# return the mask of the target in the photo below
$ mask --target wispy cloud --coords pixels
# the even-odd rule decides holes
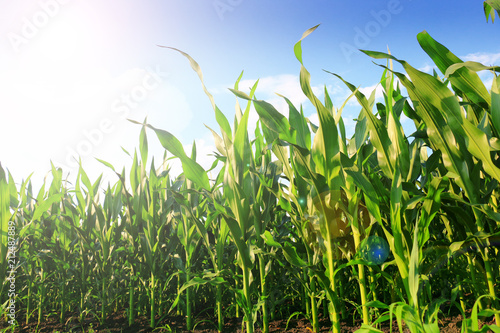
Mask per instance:
[[[472,53],[459,57],[465,61],[473,61],[481,63],[487,66],[497,65],[500,61],[500,53],[490,53],[478,52],[476,53]],[[417,69],[425,73],[432,74],[432,70],[437,70],[437,66],[433,64],[426,63],[421,67]]]
[[[473,61],[478,62],[486,66],[490,66],[499,65],[500,61],[500,53],[482,53],[472,53],[462,57],[466,61]],[[493,74],[488,71],[481,71],[477,73],[481,79],[486,87],[490,90],[493,80]]]
[[[383,97],[383,89],[381,85],[377,83],[377,84],[372,85],[367,87],[360,87],[359,90],[361,92],[366,96],[370,96],[373,92],[375,89],[375,99],[378,100],[382,99]]]
[[[479,52],[477,53],[473,53],[465,55],[467,56],[461,57],[466,61],[473,61],[481,63],[487,66],[498,65],[498,62],[500,62],[500,53],[483,53]]]
[[[287,97],[298,109],[302,103],[306,103],[307,99],[300,86],[299,78],[297,75],[283,74],[282,75],[270,76],[259,79],[256,95],[257,98],[265,100],[270,103],[280,112],[286,115],[288,114],[288,107],[286,101],[277,94]],[[256,81],[255,79],[249,79],[247,80],[242,80],[239,86],[241,91],[248,91]],[[318,95],[322,91],[320,87],[313,86],[313,92]]]
[[[423,67],[418,68],[418,70],[429,74],[432,74],[433,70],[438,68],[434,65],[425,64]]]

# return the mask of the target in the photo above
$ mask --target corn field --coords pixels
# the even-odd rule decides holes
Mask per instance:
[[[115,184],[104,184],[100,178],[90,180],[82,166],[73,184],[63,178],[63,171],[54,166],[40,189],[34,190],[29,178],[16,184],[11,173],[0,165],[0,276],[8,277],[11,270],[16,269],[16,311],[23,310],[18,322],[44,321],[49,314],[64,322],[67,311],[76,311],[82,320],[89,314],[103,322],[110,313],[124,309],[130,326],[139,315],[149,315],[152,329],[163,316],[174,313],[185,317],[187,329],[193,329],[202,311],[214,318],[214,326],[223,333],[226,318],[242,317],[246,333],[267,332],[270,320],[304,315],[311,322],[313,332],[319,332],[318,319],[321,313],[329,317],[332,332],[340,332],[340,320],[363,319],[359,332],[381,332],[380,324],[395,319],[412,332],[439,332],[439,318],[453,308],[464,314],[463,332],[500,331],[499,287],[500,283],[500,79],[496,74],[500,69],[475,62],[464,62],[424,31],[417,36],[420,45],[442,73],[427,74],[389,53],[362,51],[379,64],[383,102],[376,102],[375,91],[368,97],[337,74],[330,73],[348,87],[359,106],[354,135],[347,138],[341,107],[334,106],[326,88],[319,98],[313,91],[302,54],[302,40],[315,30],[317,26],[306,31],[293,49],[300,66],[300,86],[318,114],[319,124],[313,124],[299,107],[283,96],[289,107],[288,118],[266,101],[255,99],[258,82],[248,91],[240,90],[241,74],[231,90],[236,98],[236,112],[232,125],[205,87],[200,67],[187,53],[174,49],[188,59],[212,105],[218,129],[211,129],[216,147],[212,169],[206,170],[197,163],[196,144],[189,153],[173,135],[146,122],[136,124],[141,127],[138,147],[129,170],[117,170],[105,160],[102,165],[117,174]],[[165,150],[163,162],[148,158],[148,140],[158,139]],[[9,280],[3,280],[0,302],[4,319],[9,320]],[[168,160],[171,156],[181,160],[183,173],[176,177],[171,175]],[[248,131],[249,114],[254,109],[260,116],[254,134]],[[480,70],[495,73],[491,86],[485,86],[477,74]],[[493,317],[497,324],[478,328],[478,317]],[[406,134],[402,125],[403,118],[413,123],[415,132]],[[15,251],[14,269],[8,253]]]

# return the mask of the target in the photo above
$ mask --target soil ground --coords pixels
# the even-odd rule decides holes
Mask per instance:
[[[186,330],[184,317],[175,316],[165,317],[159,321],[156,329],[149,328],[149,318],[145,316],[137,317],[134,326],[129,327],[124,312],[112,313],[102,325],[96,320],[90,317],[86,319],[83,323],[79,323],[77,319],[77,314],[67,313],[65,322],[61,323],[57,320],[56,315],[50,316],[38,326],[36,322],[31,322],[14,329],[14,332],[59,333],[73,332],[118,333],[168,332],[183,333],[217,333],[213,318],[208,318],[198,319],[195,329],[191,331]],[[311,326],[308,320],[299,318],[290,320],[287,328],[287,320],[271,321],[269,332],[311,333]],[[461,315],[455,315],[440,321],[441,332],[451,333],[460,332],[463,319]],[[242,333],[241,319],[233,318],[226,321],[223,333]],[[354,332],[360,327],[361,323],[360,321],[353,323],[341,322],[341,332]],[[324,318],[320,318],[320,332],[323,333],[329,332],[329,321]],[[0,323],[0,332],[12,332],[7,323],[3,319]],[[399,332],[395,320],[393,323],[393,332]],[[388,324],[380,329],[385,332],[390,332]],[[493,319],[485,320],[485,324],[493,324]],[[25,318],[22,313],[18,315],[18,319]],[[257,328],[255,333],[261,333],[261,329]]]

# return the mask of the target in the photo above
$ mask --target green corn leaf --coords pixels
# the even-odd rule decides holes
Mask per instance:
[[[477,187],[471,182],[469,174],[468,165],[472,165],[471,156],[463,156],[464,152],[457,147],[457,140],[462,141],[464,130],[459,128],[461,124],[464,120],[461,113],[460,108],[455,96],[450,92],[444,84],[432,76],[422,72],[418,71],[405,62],[385,53],[370,51],[363,51],[368,55],[377,59],[391,59],[399,62],[403,65],[413,82],[409,81],[407,77],[401,73],[393,72],[407,89],[414,104],[417,102],[415,110],[422,119],[427,127],[427,133],[432,141],[436,150],[441,150],[444,165],[450,172],[450,176],[454,177],[456,182],[459,183],[473,202],[477,202],[478,198]],[[452,127],[456,129],[458,138],[453,134]],[[473,146],[478,144],[472,142]],[[482,151],[481,155],[486,152]]]
[[[6,175],[4,170],[0,162],[0,257],[0,274],[3,274],[4,277],[7,277],[6,273],[7,267],[8,237],[8,233],[9,221],[11,220],[10,205],[10,193]]]
[[[409,264],[408,281],[409,288],[413,307],[416,309],[418,308],[418,301],[419,279],[419,255],[420,251],[419,242],[418,226],[418,222],[416,222],[415,227],[413,239],[413,244],[411,252]]]
[[[79,175],[82,182],[85,186],[90,193],[92,190],[92,185],[89,178],[88,177],[82,166],[81,162],[80,160],[79,167]]]
[[[497,76],[497,77],[493,79],[491,90],[491,116],[492,124],[496,131],[497,135],[500,134],[500,76]]]
[[[217,150],[218,150],[221,155],[226,156],[227,153],[226,150],[223,139],[213,130],[209,127],[205,125],[211,132],[214,138],[214,142]]]
[[[492,23],[494,23],[495,15],[495,10],[497,14],[500,18],[500,0],[487,0],[483,2],[484,11],[487,22],[488,22],[490,17],[491,17]]]
[[[369,180],[356,166],[351,163],[346,162],[346,158],[344,154],[342,160],[343,161],[344,169],[349,178],[346,178],[346,182],[353,182],[356,186],[362,190],[365,200],[366,206],[371,215],[378,221],[381,221],[382,219],[379,206],[380,205],[379,198],[373,186]]]
[[[302,90],[315,107],[319,117],[320,125],[314,139],[312,150],[312,156],[316,164],[317,171],[326,177],[328,183],[331,188],[339,188],[342,181],[340,177],[338,158],[340,150],[339,136],[338,129],[332,114],[313,93],[310,83],[310,75],[304,66],[301,66],[300,77],[300,82]]]
[[[294,51],[296,57],[301,64],[300,77],[300,81],[301,89],[317,110],[320,122],[320,126],[315,137],[312,150],[313,157],[319,172],[326,177],[328,183],[331,188],[339,188],[342,181],[340,178],[338,153],[340,152],[339,137],[337,126],[332,114],[321,102],[314,94],[310,82],[310,74],[303,64],[302,56],[301,41],[316,29],[319,25],[307,30],[299,41],[295,44]]]
[[[182,165],[185,176],[199,186],[208,191],[210,191],[210,186],[208,176],[206,172],[198,163],[187,156],[182,145],[178,139],[170,133],[161,129],[157,129],[150,125],[146,125],[150,128],[154,130],[158,137],[162,146],[175,156],[181,160]]]
[[[483,162],[483,166],[486,172],[496,179],[500,181],[500,170],[491,160],[489,144],[487,135],[465,118],[461,113],[458,101],[455,97],[446,87],[443,83],[431,76],[416,70],[406,63],[404,65],[411,78],[415,84],[416,89],[419,90],[420,100],[427,102],[433,106],[436,111],[441,109],[443,114],[447,118],[448,124],[454,134],[455,138],[463,136],[469,152]]]
[[[48,194],[50,195],[61,192],[62,182],[62,169],[58,168],[60,169],[55,168],[55,167],[51,161],[51,173],[53,177],[52,183],[51,183]]]
[[[402,209],[403,211],[402,192],[402,182],[400,169],[396,163],[394,174],[392,181],[390,199],[390,221],[392,234],[390,233],[384,228],[384,232],[394,257],[404,286],[407,293],[408,299],[412,299],[412,292],[409,286],[408,277],[409,279],[409,256],[407,250],[406,244],[404,243],[405,239],[403,232]]]
[[[302,54],[301,41],[304,39],[315,30],[319,27],[319,24],[315,26],[311,28],[310,28],[304,32],[300,40],[295,44],[294,49],[294,53],[296,57],[302,65]]]
[[[441,205],[441,194],[449,185],[447,177],[435,177],[431,182],[428,188],[428,192],[423,204],[422,209],[422,214],[419,223],[421,231],[421,235],[419,237],[419,244],[422,249],[424,245],[430,236],[429,229],[430,224],[435,215],[440,211]]]
[[[159,47],[171,49],[176,51],[180,53],[189,60],[190,64],[192,68],[198,75],[205,93],[209,98],[213,108],[215,109],[215,103],[213,97],[208,91],[204,83],[203,76],[203,74],[199,65],[190,55],[180,50],[173,47],[164,46],[158,45]]]
[[[249,163],[252,159],[252,153],[249,141],[247,127],[250,110],[248,108],[243,115],[240,122],[237,127],[236,132],[234,137],[233,148],[232,150],[235,158],[233,162],[236,164],[235,166],[238,172],[244,172],[244,170],[248,170],[250,163]],[[243,174],[241,174],[238,179],[243,179]]]
[[[145,167],[147,162],[148,154],[148,143],[146,133],[146,126],[142,126],[142,128],[140,134],[140,144],[139,142],[140,146],[141,159],[143,167]],[[144,121],[144,125],[146,123],[147,119],[147,117]]]
[[[19,203],[18,198],[18,193],[17,189],[16,184],[11,173],[9,171],[9,180],[8,180],[10,196],[10,203],[11,207],[18,207]],[[62,170],[57,168],[57,172],[59,179],[62,180]],[[51,161],[53,172],[56,171]],[[59,186],[61,186],[62,181],[60,181]],[[21,190],[20,193],[22,193]]]
[[[387,130],[389,138],[391,142],[389,149],[391,153],[391,160],[393,161],[398,160],[398,165],[400,166],[403,179],[407,180],[410,168],[410,155],[408,142],[403,130],[399,117],[403,109],[406,100],[402,98],[396,102],[394,106],[390,107],[390,111],[388,114],[388,119]]]
[[[353,85],[346,81],[340,76],[334,73],[328,72],[341,80],[355,95],[359,103],[362,107],[367,121],[370,132],[370,139],[372,143],[377,149],[377,156],[380,167],[387,177],[392,177],[394,167],[392,164],[394,160],[391,156],[391,151],[390,149],[391,143],[387,129],[383,122],[372,113],[373,103],[370,103],[362,93]]]
[[[362,146],[363,148],[369,136],[369,133],[367,123],[367,119],[364,111],[362,110],[358,116],[356,121],[354,137],[355,141],[355,147],[356,151],[359,151]]]
[[[105,161],[100,159],[96,158],[96,160],[108,167],[116,173],[114,166],[108,162]]]
[[[217,276],[213,273],[208,273],[201,277],[194,277],[190,280],[183,284],[179,290],[175,299],[169,310],[169,312],[173,311],[177,305],[181,298],[181,296],[185,290],[191,287],[204,285],[208,283],[214,286],[223,285],[227,283],[221,276]]]
[[[234,242],[246,267],[252,267],[253,265],[250,257],[250,253],[244,237],[245,237],[244,232],[246,231],[245,226],[238,223],[238,216],[235,216],[229,213],[225,207],[219,204],[214,201],[214,205],[218,212],[225,216],[225,220],[228,227],[231,233]],[[238,211],[243,212],[244,210],[241,203],[237,200],[233,200],[238,196],[234,192],[234,181],[229,181],[229,185],[226,190],[229,198],[233,199],[231,204],[233,212],[237,214]],[[249,215],[243,215],[245,218]]]
[[[278,134],[280,139],[288,142],[296,145],[296,134],[295,129],[291,128],[291,127],[287,119],[270,104],[264,101],[258,100],[253,100],[254,105],[256,110],[263,125]]]
[[[272,235],[271,234],[267,229],[261,236],[264,240],[266,244],[273,247],[282,248],[281,244],[279,243],[274,240]]]
[[[303,115],[303,113],[298,111],[289,99],[282,95],[278,94],[278,96],[282,97],[287,103],[289,107],[289,124],[290,128],[292,128],[296,130],[297,145],[301,147],[306,148],[310,147],[311,143],[311,138],[309,128],[308,128],[306,119]]]
[[[54,194],[45,200],[39,203],[36,208],[33,214],[32,219],[33,220],[37,220],[41,217],[43,213],[47,212],[52,205],[56,202],[60,201],[64,196],[64,193],[57,193],[59,194]]]
[[[456,63],[452,65],[449,66],[446,70],[445,74],[445,78],[447,78],[454,75],[456,71],[460,69],[465,67],[474,72],[482,71],[484,70],[500,72],[500,67],[498,66],[486,66],[478,62],[471,61],[467,61],[467,62]]]
[[[364,322],[361,326],[356,332],[363,333],[377,333],[384,332],[380,330],[367,324],[364,324]]]
[[[383,303],[380,301],[369,301],[371,302],[367,302],[366,305],[368,307],[373,307],[381,309],[389,309],[389,306],[384,303]]]
[[[203,76],[201,68],[197,62],[188,54],[176,48],[158,45],[159,47],[171,49],[176,51],[180,53],[189,60],[190,64],[192,68],[198,75],[204,91],[208,97],[215,112],[216,119],[221,129],[224,138],[230,141],[232,140],[231,133],[231,128],[229,122],[225,116],[216,105],[213,96],[209,92],[206,87],[204,83]],[[226,146],[228,143],[226,141]]]
[[[291,264],[298,267],[304,268],[309,266],[307,262],[302,259],[298,254],[295,247],[293,247],[290,243],[286,242],[283,248],[283,253],[287,261]]]
[[[470,319],[472,320],[471,325],[472,330],[474,330],[474,332],[479,331],[479,326],[478,313],[479,309],[480,301],[482,298],[489,297],[488,295],[481,295],[475,302],[471,313],[471,317]]]
[[[194,161],[196,161],[196,143],[194,140],[192,146],[191,156],[190,158]]]
[[[447,77],[448,77],[452,85],[465,95],[472,102],[483,107],[488,107],[489,103],[489,95],[487,90],[480,78],[475,72],[465,67],[455,67],[454,71],[447,72],[450,66],[464,62],[456,56],[447,48],[433,39],[425,30],[417,35],[417,38],[422,48],[431,58],[439,69],[443,74],[448,73]]]
[[[140,184],[140,171],[138,159],[137,155],[137,151],[134,151],[134,156],[130,172],[130,182],[132,189],[133,192],[138,191],[138,188]]]
[[[238,97],[244,99],[248,101],[251,101],[252,99],[250,96],[243,92],[238,90],[229,88],[230,91]]]
[[[320,174],[315,173],[312,169],[314,165],[311,160],[311,156],[306,150],[302,150],[297,147],[293,148],[293,159],[298,175],[307,180],[314,186],[317,193],[321,193],[328,189],[325,178]]]
[[[486,325],[483,327],[483,331],[484,329],[488,329],[495,333],[500,333],[500,327],[496,325]],[[498,15],[500,16],[500,10]]]

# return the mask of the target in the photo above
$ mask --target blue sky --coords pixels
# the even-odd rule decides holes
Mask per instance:
[[[313,86],[319,94],[325,85],[339,107],[348,95],[347,89],[324,69],[340,75],[367,93],[374,89],[383,70],[356,49],[384,51],[389,47],[393,55],[424,71],[432,71],[432,63],[417,43],[416,35],[424,30],[464,60],[477,60],[487,65],[500,64],[500,23],[485,22],[482,1],[458,0],[425,1],[407,0],[361,1],[231,0],[163,0],[107,2],[92,0],[41,0],[26,2],[2,2],[0,9],[4,16],[0,24],[0,161],[20,181],[34,171],[34,180],[39,183],[49,170],[51,161],[73,177],[77,171],[75,157],[79,155],[85,168],[94,180],[103,171],[110,182],[116,181],[95,158],[104,159],[119,168],[130,166],[130,159],[120,147],[132,153],[138,145],[139,126],[129,123],[126,118],[142,121],[146,116],[152,125],[170,131],[184,143],[187,149],[196,140],[200,163],[208,168],[212,159],[208,154],[215,150],[211,135],[205,124],[218,131],[211,106],[187,60],[178,53],[158,46],[172,46],[189,53],[202,67],[206,84],[222,111],[233,120],[235,97],[228,90],[243,70],[244,74],[240,87],[243,91],[259,78],[258,98],[270,101],[283,113],[287,112],[276,91],[288,97],[298,106],[303,104],[306,115],[315,120],[314,111],[300,91],[298,77],[300,66],[293,53],[293,46],[308,28],[321,24],[303,43],[304,64],[311,73]],[[350,103],[343,113],[349,132],[353,130],[353,120],[360,111],[354,103]],[[164,153],[152,132],[148,134],[151,150],[157,161]],[[257,118],[255,114],[250,118],[254,123]]]

